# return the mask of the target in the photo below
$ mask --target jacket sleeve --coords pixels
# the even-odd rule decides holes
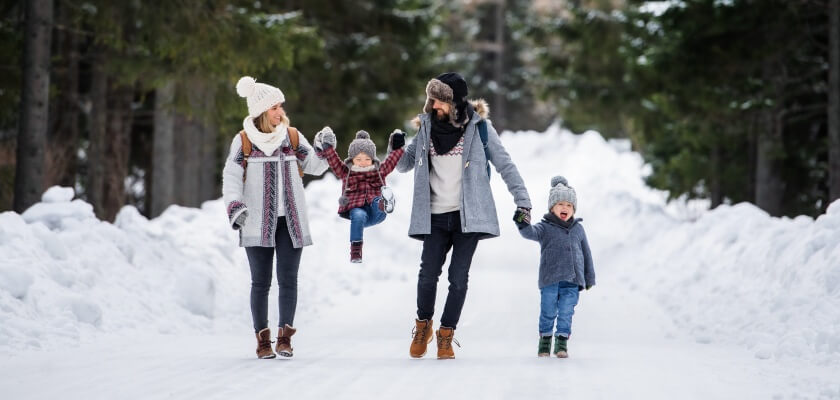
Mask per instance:
[[[486,120],[488,135],[487,153],[489,157],[489,161],[493,164],[496,170],[501,176],[507,186],[509,192],[513,195],[515,204],[519,207],[528,208],[532,208],[529,196],[523,180],[511,158],[503,146],[495,129],[490,120]]]
[[[586,286],[594,286],[596,283],[595,275],[593,258],[588,244],[588,240],[584,230],[583,237],[581,243],[584,260],[584,278]]]
[[[316,155],[313,147],[309,143],[302,132],[298,131],[299,142],[298,146],[306,149],[307,153],[305,158],[301,162],[302,167],[305,174],[318,176],[322,175],[328,168],[327,162]]]
[[[396,168],[398,172],[403,173],[407,172],[414,168],[415,164],[416,156],[416,142],[417,136],[415,136],[407,145],[403,147],[404,153],[397,163]]]
[[[234,229],[241,228],[235,222],[240,215],[244,213],[247,219],[247,207],[243,201],[243,197],[244,185],[243,178],[245,171],[241,164],[243,156],[241,141],[239,135],[236,135],[231,144],[229,153],[224,165],[222,175],[222,190],[223,200],[226,206],[229,222]]]
[[[339,179],[343,180],[347,176],[349,168],[341,159],[333,147],[329,147],[322,152],[321,151],[321,156],[324,157],[330,168]]]
[[[393,171],[399,161],[405,153],[405,148],[400,148],[389,153],[385,160],[382,164],[380,168],[380,173],[383,178],[385,177]]]
[[[541,222],[535,225],[529,225],[523,228],[519,229],[519,232],[522,237],[529,240],[540,241],[543,235],[544,228]]]

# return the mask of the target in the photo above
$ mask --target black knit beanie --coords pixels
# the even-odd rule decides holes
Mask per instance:
[[[466,105],[467,101],[468,89],[466,81],[460,74],[453,72],[448,72],[435,77],[439,80],[451,88],[453,92],[453,102],[460,110]]]

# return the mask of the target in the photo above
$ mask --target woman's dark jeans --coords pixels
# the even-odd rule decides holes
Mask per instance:
[[[275,237],[275,248],[265,247],[245,247],[249,262],[252,282],[250,296],[250,304],[254,328],[256,333],[268,326],[268,297],[271,285],[273,261],[275,253],[277,257],[276,270],[279,290],[278,297],[279,314],[278,326],[282,327],[286,324],[293,326],[297,299],[297,280],[302,248],[294,248],[288,229],[285,217],[280,217],[278,221]]]

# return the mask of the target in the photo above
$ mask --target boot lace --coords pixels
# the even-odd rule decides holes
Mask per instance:
[[[416,327],[413,327],[412,330],[413,339],[413,343],[419,344],[422,343],[426,343],[426,333],[427,329],[423,329],[419,332],[418,332]]]
[[[265,340],[259,340],[258,343],[258,350],[269,350],[271,349],[271,345],[273,341],[269,339]]]
[[[290,346],[290,337],[288,336],[281,336],[277,338],[277,342],[279,345],[283,345]]]
[[[454,338],[454,334],[451,336],[441,336],[440,338],[441,344],[441,348],[446,349],[450,349],[453,342],[460,348],[461,346],[459,342]]]

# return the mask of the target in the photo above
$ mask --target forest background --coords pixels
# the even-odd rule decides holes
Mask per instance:
[[[556,122],[578,133],[592,129],[609,138],[627,138],[650,166],[648,185],[668,191],[670,198],[705,199],[710,206],[748,201],[775,216],[818,215],[840,194],[840,0],[694,0],[672,1],[598,0],[384,0],[200,1],[2,0],[0,10],[0,209],[21,212],[38,201],[45,188],[55,185],[74,187],[77,196],[92,204],[99,219],[112,221],[122,205],[133,205],[147,217],[155,217],[171,204],[194,207],[220,196],[220,172],[231,139],[239,130],[247,109],[233,87],[240,76],[249,75],[283,90],[292,124],[310,138],[324,125],[334,127],[342,149],[359,129],[368,130],[383,150],[388,135],[396,127],[412,132],[407,122],[423,108],[425,82],[442,72],[457,71],[468,79],[471,98],[485,98],[491,105],[491,118],[500,130],[537,130]]]

